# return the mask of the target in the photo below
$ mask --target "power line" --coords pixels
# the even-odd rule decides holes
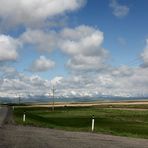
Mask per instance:
[[[126,63],[125,65],[127,65],[131,66],[136,64],[140,64],[141,58],[139,55],[138,57],[137,57],[134,59]]]

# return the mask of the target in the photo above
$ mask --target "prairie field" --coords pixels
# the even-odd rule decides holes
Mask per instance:
[[[95,119],[95,128],[94,132],[99,133],[109,134],[116,135],[133,137],[148,138],[148,104],[142,104],[138,103],[140,104],[105,104],[90,106],[55,106],[55,108],[53,112],[52,110],[52,106],[44,106],[40,105],[36,106],[16,106],[13,112],[14,119],[16,124],[21,124],[25,125],[41,127],[58,129],[72,131],[80,131],[91,132],[91,127],[92,115],[94,115]],[[24,123],[22,119],[23,119],[23,115],[24,111],[26,115],[26,122]]]

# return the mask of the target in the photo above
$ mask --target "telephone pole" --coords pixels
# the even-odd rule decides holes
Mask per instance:
[[[16,103],[20,105],[21,101],[21,98],[19,94],[16,94]]]
[[[56,88],[55,90],[54,84],[52,88],[51,91],[52,89],[52,96],[53,94],[52,98],[53,97],[52,110],[53,111],[54,111],[55,101],[54,103],[55,92]]]
[[[19,98],[19,106],[21,102],[21,99],[20,94],[18,100]]]

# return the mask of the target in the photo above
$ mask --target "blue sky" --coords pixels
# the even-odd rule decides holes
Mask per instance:
[[[6,95],[6,91],[12,93],[11,91],[25,95],[27,90],[33,93],[36,96],[38,92],[37,89],[40,88],[40,93],[45,96],[51,85],[58,85],[59,92],[58,95],[62,95],[66,97],[71,96],[89,96],[91,97],[97,95],[130,96],[148,95],[147,91],[148,83],[146,78],[148,73],[148,33],[147,29],[148,23],[147,19],[148,15],[148,0],[70,0],[46,0],[43,3],[38,0],[32,0],[23,2],[23,0],[14,0],[10,2],[9,0],[1,0],[0,13],[0,49],[1,79],[2,85],[0,91],[2,96]],[[11,89],[17,80],[15,90]],[[142,73],[141,78],[139,75],[140,71]],[[8,84],[4,81],[7,80]],[[6,76],[11,75],[11,77]]]
[[[147,1],[143,0],[141,1],[123,0],[117,1],[121,4],[126,5],[130,9],[128,14],[125,16],[121,18],[116,17],[112,14],[112,10],[109,6],[109,2],[108,0],[102,1],[104,0],[97,0],[93,1],[88,1],[86,7],[81,10],[80,13],[78,11],[77,16],[78,24],[82,24],[82,23],[93,26],[96,26],[104,32],[105,39],[103,44],[105,48],[106,48],[111,52],[112,56],[115,61],[113,64],[125,64],[136,58],[144,47],[145,41],[146,36],[147,38],[147,34],[146,29],[148,24],[147,17],[146,12],[147,14]],[[125,40],[125,44],[123,46],[118,40],[118,38],[123,38],[121,39]],[[120,58],[122,54],[123,58]],[[74,17],[76,17],[75,14]]]
[[[128,14],[127,15],[120,18],[117,17],[112,14],[113,10],[109,7],[109,3],[111,3],[112,2],[108,0],[102,1],[104,0],[94,0],[92,1],[88,0],[85,6],[81,9],[75,12],[65,14],[67,15],[61,17],[67,17],[67,23],[66,21],[67,26],[74,27],[78,26],[83,24],[84,25],[92,26],[98,28],[102,31],[104,32],[105,40],[104,38],[103,47],[107,49],[108,49],[111,54],[111,63],[116,66],[127,64],[129,64],[133,66],[137,66],[138,62],[133,64],[131,64],[131,60],[132,61],[136,58],[138,58],[141,52],[145,45],[145,38],[146,38],[148,33],[147,33],[145,29],[147,28],[148,24],[146,12],[147,12],[147,4],[148,2],[146,0],[142,0],[142,2],[138,0],[137,1],[127,0],[122,0],[116,1],[122,5],[126,5],[130,10]],[[59,68],[54,68],[50,73],[49,77],[51,78],[59,74],[63,74],[64,75],[68,73],[64,70],[61,69],[65,69],[63,64],[61,64],[61,61],[66,64],[66,59],[64,55],[60,53],[56,51],[50,55],[49,56],[57,61],[57,67]],[[13,37],[13,34],[19,33],[19,31],[15,31],[12,35]],[[33,51],[33,55],[30,56],[32,60],[34,55]],[[56,29],[61,29],[61,27],[60,27]],[[122,40],[124,41],[120,41],[120,39]]]

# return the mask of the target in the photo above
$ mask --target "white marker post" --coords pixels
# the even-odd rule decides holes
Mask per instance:
[[[27,121],[26,120],[26,115],[24,111],[23,118],[23,122]]]
[[[92,117],[92,133],[94,130],[94,125],[95,121],[94,118],[94,114]]]

